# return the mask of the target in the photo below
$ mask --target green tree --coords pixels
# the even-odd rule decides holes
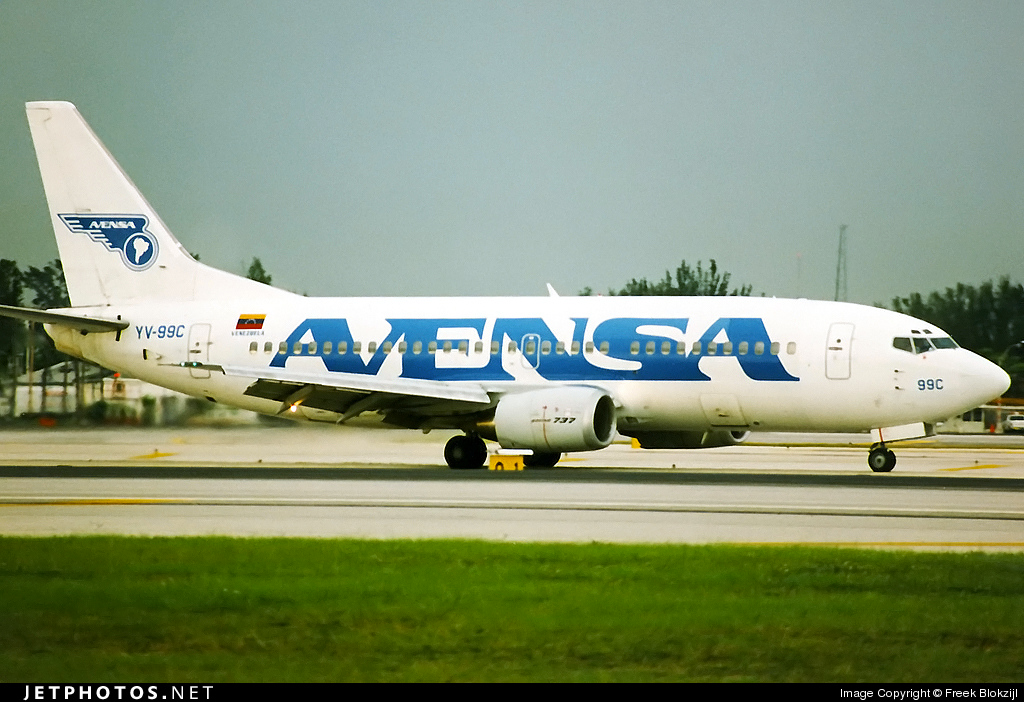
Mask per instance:
[[[264,268],[262,263],[258,257],[254,257],[249,266],[246,277],[252,280],[269,285],[272,283],[272,276]]]
[[[56,259],[41,268],[30,266],[23,276],[25,287],[33,292],[32,303],[34,307],[46,309],[50,308],[71,307],[61,261]],[[39,325],[29,324],[28,339],[33,348],[32,365],[39,374],[38,378],[42,385],[41,406],[35,409],[44,412],[55,408],[47,406],[47,387],[51,381],[50,372],[60,364],[72,361],[70,357],[56,349],[52,340]],[[63,372],[62,376],[66,382],[67,373]],[[76,368],[81,368],[80,364],[76,364]]]
[[[70,301],[60,259],[55,259],[40,269],[32,266],[24,273],[24,280],[25,286],[33,291],[32,305],[38,308],[47,308],[70,307]]]
[[[24,323],[19,320],[0,316],[0,380],[3,384],[4,396],[8,398],[13,412],[14,403],[15,382],[21,370],[20,358],[24,343],[25,330]],[[21,306],[24,285],[23,274],[14,260],[0,259],[0,305]]]
[[[729,290],[731,274],[719,271],[716,260],[711,258],[708,267],[704,268],[703,262],[698,262],[694,269],[684,259],[676,270],[674,276],[667,270],[663,279],[652,282],[644,278],[631,280],[620,290],[609,289],[609,295],[632,296],[721,296],[732,295],[749,296],[752,292],[752,286],[746,285]],[[591,294],[592,290],[588,286],[580,294],[587,295]]]

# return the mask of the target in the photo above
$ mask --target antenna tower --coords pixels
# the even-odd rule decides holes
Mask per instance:
[[[847,296],[847,272],[846,249],[846,233],[847,225],[844,224],[839,227],[839,243],[836,274],[835,301],[846,300]]]

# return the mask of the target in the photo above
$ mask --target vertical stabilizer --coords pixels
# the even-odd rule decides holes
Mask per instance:
[[[186,252],[83,119],[73,104],[66,102],[30,102],[26,109],[47,201],[72,304],[77,307],[165,300],[215,299],[230,296],[266,297],[289,294],[200,264]]]

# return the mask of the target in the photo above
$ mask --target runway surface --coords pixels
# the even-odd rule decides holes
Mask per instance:
[[[763,444],[694,451],[641,451],[622,445],[564,460],[557,469],[507,473],[447,470],[440,456],[446,435],[330,427],[270,429],[2,431],[0,439],[0,533],[32,535],[102,533],[150,535],[201,535],[409,538],[458,537],[518,541],[693,543],[787,543],[947,549],[1024,550],[1024,441],[1000,437],[959,437],[896,447],[900,463],[891,475],[872,474],[866,467],[867,436],[753,437]]]

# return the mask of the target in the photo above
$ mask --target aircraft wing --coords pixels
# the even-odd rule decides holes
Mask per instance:
[[[45,324],[49,324],[68,327],[84,332],[114,332],[123,330],[129,327],[129,322],[121,320],[113,320],[102,318],[89,317],[62,312],[41,310],[4,305],[0,305],[0,315]]]
[[[183,367],[220,372],[229,377],[249,378],[254,381],[245,391],[245,395],[282,402],[280,413],[286,412],[293,404],[336,412],[342,415],[341,422],[366,411],[380,410],[423,417],[454,413],[463,414],[485,410],[494,403],[491,397],[480,385],[405,378],[387,378],[340,372],[322,373],[297,371],[286,369],[188,362],[179,364]]]

